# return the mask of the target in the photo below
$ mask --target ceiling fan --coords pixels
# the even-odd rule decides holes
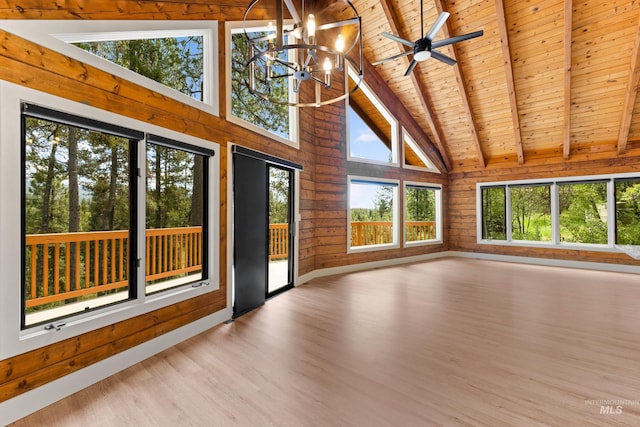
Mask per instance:
[[[470,39],[484,35],[482,30],[433,42],[433,39],[444,25],[450,14],[447,12],[442,11],[425,37],[424,30],[423,5],[421,0],[421,8],[420,6],[422,36],[419,40],[412,42],[386,32],[381,33],[382,36],[398,42],[414,49],[371,63],[375,66],[401,57],[413,54],[413,57],[409,66],[404,75],[405,77],[409,75],[418,63],[426,60],[432,57],[445,63],[451,65],[456,64],[455,60],[433,49]]]

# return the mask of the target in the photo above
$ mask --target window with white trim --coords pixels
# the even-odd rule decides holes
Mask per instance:
[[[404,182],[404,241],[407,246],[429,243],[438,243],[442,241],[441,189],[441,185],[433,185],[415,182]]]
[[[640,177],[628,173],[603,176],[559,178],[538,181],[534,180],[513,181],[502,183],[477,183],[477,215],[479,243],[526,245],[550,247],[559,246],[571,249],[614,250],[615,245],[640,245],[640,221],[635,213],[640,212]]]
[[[1,28],[87,64],[176,100],[218,116],[217,53],[217,21],[111,21],[93,20],[89,21],[41,20],[1,20]],[[112,85],[117,89],[117,79],[113,80]]]
[[[218,205],[219,158],[217,144],[10,83],[0,81],[0,196],[0,299],[3,303],[0,319],[4,326],[0,332],[0,359],[78,335],[219,289],[218,234]]]
[[[399,246],[398,239],[398,208],[399,204],[398,195],[399,182],[395,180],[389,180],[380,178],[348,176],[349,247],[349,251],[365,250],[386,249]]]
[[[441,173],[429,158],[419,146],[414,139],[405,128],[402,129],[403,143],[403,167],[409,169],[422,170],[437,173]]]
[[[253,39],[267,35],[268,22],[257,22],[251,23],[251,28],[245,28],[242,22],[226,22],[226,34],[227,44],[226,48],[227,102],[227,120],[289,145],[298,147],[298,114],[297,107],[290,106],[264,100],[251,93],[246,83],[249,77],[247,73],[248,69],[246,65],[249,59],[248,48],[248,36]],[[297,96],[293,90],[293,77],[284,77],[271,80],[270,91],[271,95],[284,103],[295,102]],[[285,75],[289,71],[275,60],[271,65],[273,75]],[[256,76],[255,83],[260,91],[267,92],[261,83],[267,76]],[[265,69],[257,65],[256,69],[258,73]],[[258,65],[262,64],[261,59],[257,59]],[[264,39],[265,49],[268,40]],[[283,57],[284,62],[290,59]]]
[[[398,157],[398,125],[396,120],[365,82],[360,82],[358,89],[352,92],[346,102],[347,121],[347,159],[352,161],[397,166],[399,165]],[[348,79],[349,89],[353,90],[359,79],[354,73],[353,69],[349,67]]]

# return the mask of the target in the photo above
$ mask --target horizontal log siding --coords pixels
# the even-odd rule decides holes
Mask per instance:
[[[561,260],[594,262],[631,265],[640,265],[640,261],[633,259],[625,254],[617,252],[600,252],[584,250],[552,249],[531,247],[478,244],[476,233],[476,183],[528,179],[543,179],[551,177],[564,177],[635,172],[640,173],[640,157],[627,157],[580,162],[573,161],[562,164],[546,164],[518,167],[450,174],[449,193],[449,208],[448,212],[450,249],[455,251],[474,252],[503,255],[543,258]]]
[[[168,332],[223,309],[227,299],[226,275],[227,183],[227,145],[234,141],[248,147],[303,164],[305,171],[301,177],[301,186],[308,191],[301,193],[302,226],[312,231],[310,211],[313,204],[313,167],[308,163],[313,154],[312,147],[302,145],[302,150],[297,150],[254,133],[224,120],[224,113],[216,117],[52,51],[9,33],[0,31],[0,79],[4,80],[197,137],[220,143],[220,185],[218,189],[220,198],[220,287],[218,291],[115,324],[53,345],[0,361],[0,401],[4,401]],[[41,1],[28,1],[23,7],[27,18],[64,19],[87,17],[94,19],[131,19],[127,9],[118,12],[112,6],[99,8],[97,2],[82,2],[91,9],[84,8],[81,16],[76,15],[77,10],[58,10],[49,12]],[[185,14],[187,2],[149,2],[125,1],[118,4],[135,12],[142,8],[147,12],[138,13],[135,19],[211,19],[216,17],[203,13]],[[300,251],[300,275],[314,270],[313,238],[301,238]],[[13,9],[0,6],[0,18],[20,18]],[[219,50],[221,81],[224,82],[224,43]],[[312,113],[303,113],[303,120],[313,119]],[[220,34],[224,35],[224,26],[221,22]],[[210,8],[202,1],[200,8]],[[98,10],[111,10],[103,15]],[[157,12],[164,7],[168,8],[166,12]],[[224,111],[223,100],[219,110]],[[177,5],[181,12],[175,12]]]

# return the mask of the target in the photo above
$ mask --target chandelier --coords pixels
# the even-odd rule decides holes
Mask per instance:
[[[314,0],[276,0],[274,17],[268,17],[268,25],[257,28],[255,23],[247,19],[251,11],[261,0],[253,0],[247,8],[244,17],[244,33],[248,43],[248,52],[245,79],[245,83],[251,93],[267,101],[283,105],[302,107],[318,107],[346,99],[350,93],[357,89],[363,77],[363,56],[361,30],[361,18],[349,0],[323,3],[339,16],[338,20],[331,20],[325,11],[313,9]],[[351,76],[356,75],[356,86],[347,84],[345,72],[349,67]],[[274,10],[265,8],[265,13]]]

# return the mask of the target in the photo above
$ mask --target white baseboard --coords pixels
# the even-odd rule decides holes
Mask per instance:
[[[0,425],[5,425],[11,423],[91,385],[150,357],[170,347],[209,329],[231,318],[231,308],[226,308],[215,313],[172,331],[75,372],[11,399],[0,403]]]
[[[624,273],[640,274],[640,266],[635,265],[617,264],[582,261],[567,260],[548,258],[538,258],[519,256],[500,255],[483,253],[448,251],[447,256],[488,260],[528,264],[582,269]]]
[[[640,266],[633,265],[602,263],[582,261],[565,260],[549,258],[538,258],[492,254],[471,252],[447,251],[441,252],[409,257],[390,259],[365,263],[322,269],[314,271],[298,277],[296,282],[296,286],[301,285],[315,278],[385,267],[429,260],[448,257],[457,257],[507,262],[573,268],[626,273],[640,274]]]
[[[379,261],[374,261],[365,263],[348,265],[317,270],[311,272],[298,277],[295,285],[298,286],[316,278],[334,275],[367,270],[378,268],[417,262],[441,258],[448,256],[449,252],[436,252],[438,253],[433,253],[415,256],[399,258],[387,259]]]

